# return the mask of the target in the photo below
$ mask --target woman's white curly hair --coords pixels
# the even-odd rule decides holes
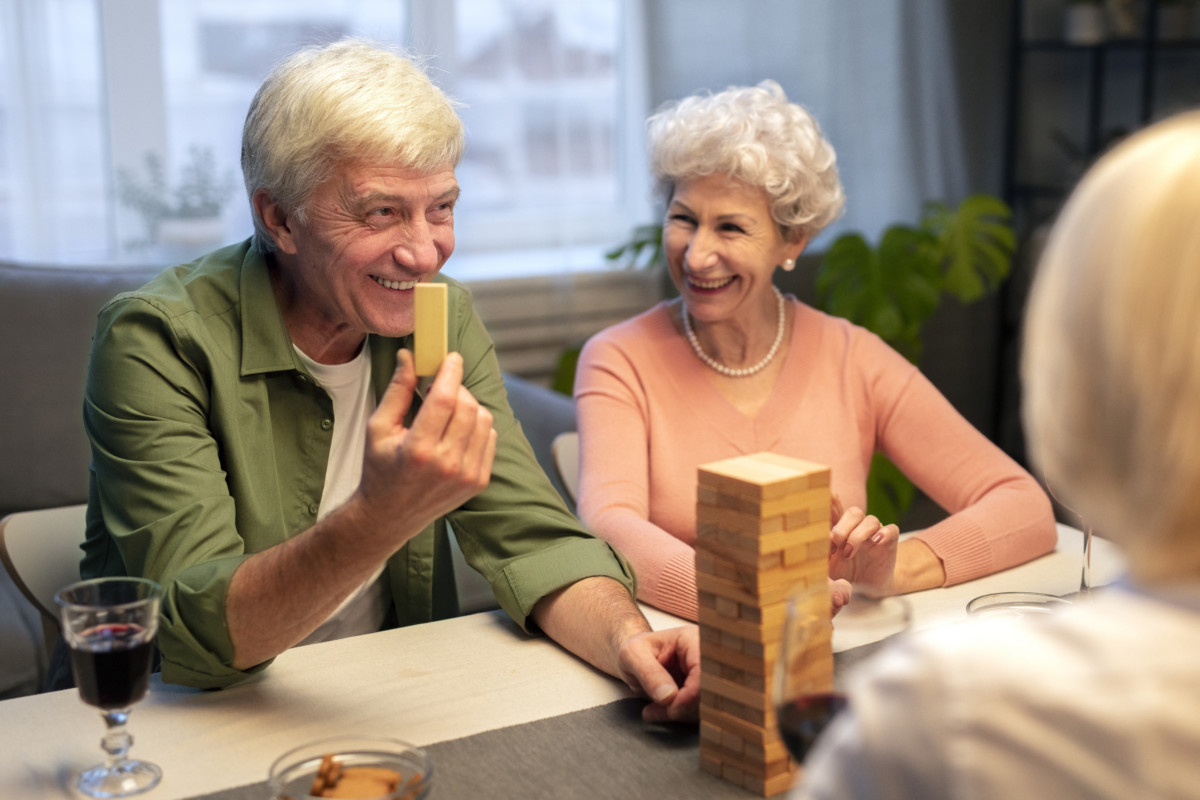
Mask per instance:
[[[789,102],[780,85],[768,79],[753,87],[732,87],[717,94],[695,95],[663,105],[647,122],[652,166],[660,196],[668,201],[680,179],[722,173],[767,192],[773,217],[785,234],[813,237],[841,214],[845,200],[836,165],[836,154],[831,144],[823,137],[817,122],[803,107]]]

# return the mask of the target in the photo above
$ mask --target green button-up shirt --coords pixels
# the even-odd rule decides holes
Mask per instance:
[[[224,605],[230,577],[244,559],[310,527],[316,520],[332,438],[333,404],[297,359],[272,289],[265,259],[248,241],[215,252],[191,264],[168,269],[141,289],[115,297],[99,313],[85,393],[84,420],[92,451],[87,536],[81,570],[84,577],[132,574],[158,580],[166,589],[158,639],[165,681],[204,687],[225,686],[247,674],[234,669]],[[609,576],[634,590],[631,568],[604,542],[588,534],[570,514],[540,468],[508,404],[493,346],[462,284],[441,277],[449,286],[449,346],[464,356],[464,385],[493,414],[498,440],[490,487],[448,516],[467,561],[488,580],[501,607],[524,628],[537,600],[586,576]],[[389,558],[387,573],[397,621],[401,626],[451,616],[458,610],[445,519],[438,519]],[[375,395],[380,398],[394,370],[396,351],[410,339],[368,337]]]

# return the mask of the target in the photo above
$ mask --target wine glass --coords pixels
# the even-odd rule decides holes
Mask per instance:
[[[781,738],[796,761],[801,762],[829,724],[848,703],[846,695],[834,686],[832,645],[835,627],[841,641],[862,649],[908,629],[911,622],[911,605],[901,597],[872,598],[857,595],[839,613],[836,619],[831,618],[830,597],[827,585],[795,589],[788,597],[773,692],[773,696]]]
[[[73,675],[83,701],[101,710],[107,729],[100,745],[108,755],[106,762],[85,770],[78,776],[76,786],[85,795],[98,798],[126,797],[152,789],[161,779],[161,769],[152,763],[129,759],[127,755],[134,739],[124,728],[132,707],[147,693],[162,593],[161,587],[153,581],[137,578],[116,577],[83,581],[66,587],[56,594],[65,639],[68,646]]]
[[[1081,515],[1074,509],[1062,502],[1054,492],[1048,481],[1045,482],[1047,490],[1053,500],[1065,509],[1073,514],[1079,519],[1081,528],[1083,532],[1083,558],[1080,590],[1080,594],[1089,594],[1092,587],[1091,574],[1091,546],[1093,534],[1091,526],[1086,523]]]

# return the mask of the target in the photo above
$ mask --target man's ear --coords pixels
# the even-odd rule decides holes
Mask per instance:
[[[252,201],[255,212],[280,251],[292,255],[296,254],[297,250],[290,224],[291,219],[285,209],[279,204],[263,189],[255,190]]]

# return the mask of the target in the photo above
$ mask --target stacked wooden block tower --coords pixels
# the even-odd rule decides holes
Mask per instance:
[[[785,791],[794,783],[798,770],[779,736],[771,691],[789,592],[807,585],[817,588],[812,611],[829,619],[830,609],[827,582],[831,500],[829,467],[768,453],[759,453],[704,465],[699,468],[696,555],[701,645],[700,756],[702,769],[768,797]],[[830,635],[823,635],[804,654],[805,667],[832,688],[833,667]]]

